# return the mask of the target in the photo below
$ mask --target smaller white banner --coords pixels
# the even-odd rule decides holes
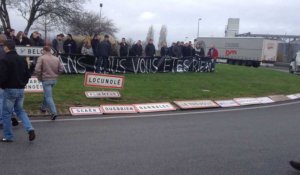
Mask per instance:
[[[101,108],[104,114],[116,114],[137,113],[137,112],[134,106],[132,105],[101,105]]]
[[[27,93],[31,93],[38,92],[38,93],[43,92],[43,87],[41,82],[35,77],[31,77],[28,82],[26,86],[25,87],[24,91]]]
[[[150,112],[155,112],[168,111],[172,111],[176,110],[176,108],[168,102],[163,102],[161,103],[155,103],[139,104],[134,104],[135,109],[136,107],[137,112],[143,113]]]
[[[241,106],[233,100],[217,100],[219,101],[215,101],[219,106],[224,107],[234,107]]]
[[[212,101],[210,100],[193,100],[189,101],[174,101],[174,103],[180,107],[182,109],[197,109],[212,108],[219,107],[219,105],[218,105]]]
[[[89,91],[85,92],[86,97],[89,98],[120,98],[121,96],[119,92],[117,91]]]
[[[91,73],[87,73],[85,74],[85,78],[84,85],[86,86],[90,86],[104,88],[123,88],[125,77],[123,76],[110,75],[104,74]]]
[[[300,96],[297,96],[297,94],[290,94],[292,95],[287,95],[287,96],[289,99],[294,100],[300,98]]]
[[[268,97],[257,97],[259,98],[255,98],[262,104],[265,104],[274,103],[274,101]]]
[[[103,113],[100,107],[70,107],[69,109],[72,115],[102,115]]]
[[[261,102],[255,98],[234,98],[234,102],[235,101],[240,105],[244,106],[245,105],[250,105],[261,104]]]

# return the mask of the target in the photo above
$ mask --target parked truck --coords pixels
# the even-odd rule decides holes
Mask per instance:
[[[207,52],[209,48],[213,45],[218,49],[219,53],[219,60],[225,62],[229,64],[234,64],[258,67],[263,63],[272,63],[276,62],[278,45],[281,41],[255,37],[235,37],[231,38],[221,37],[200,37],[195,40],[195,44],[196,50],[202,47]]]

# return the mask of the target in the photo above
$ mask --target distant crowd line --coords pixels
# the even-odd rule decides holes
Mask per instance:
[[[196,49],[191,41],[185,43],[181,41],[173,42],[169,47],[166,42],[162,44],[161,48],[157,49],[153,43],[153,39],[149,39],[145,45],[143,45],[141,40],[139,40],[135,43],[131,45],[127,43],[126,39],[124,38],[119,42],[111,43],[108,35],[105,35],[104,39],[100,39],[102,38],[100,34],[96,34],[92,37],[86,37],[83,41],[82,47],[78,47],[78,42],[76,42],[71,34],[63,35],[65,34],[57,34],[55,39],[50,43],[43,40],[40,32],[34,31],[28,38],[28,34],[22,31],[16,33],[14,29],[7,29],[4,33],[7,39],[14,40],[17,46],[40,46],[51,45],[54,50],[59,54],[80,54],[99,57],[106,56],[119,56],[123,57],[130,56],[145,56],[149,57],[158,56],[170,56],[179,58],[182,57],[188,57],[198,55],[196,56],[205,57],[203,56],[213,57],[209,50],[206,55],[203,47],[198,47]]]

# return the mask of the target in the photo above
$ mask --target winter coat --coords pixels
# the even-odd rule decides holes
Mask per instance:
[[[16,51],[11,51],[7,53],[4,59],[0,59],[0,87],[3,89],[24,89],[28,81],[31,76],[30,71],[29,71],[27,62],[24,58],[19,56]]]
[[[156,50],[154,44],[147,43],[149,44],[146,45],[145,52],[146,57],[147,56],[152,56],[150,57],[155,56]]]
[[[218,57],[218,50],[215,48],[210,48],[207,54],[208,57],[212,59],[217,59]]]
[[[126,43],[120,43],[120,48],[119,52],[120,50],[120,54],[121,58],[123,56],[128,56],[128,44]]]
[[[96,52],[96,56],[101,57],[109,57],[111,55],[112,49],[111,43],[107,40],[103,40],[105,41],[100,42],[97,47]]]
[[[75,54],[77,51],[77,46],[76,42],[72,39],[67,39],[64,43],[63,45],[64,51],[66,54]]]

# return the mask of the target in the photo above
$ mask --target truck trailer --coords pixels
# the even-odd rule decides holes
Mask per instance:
[[[220,62],[225,62],[229,64],[245,65],[248,66],[259,67],[263,63],[272,63],[276,62],[277,54],[278,44],[283,41],[277,40],[272,40],[263,38],[255,37],[234,37],[230,38],[224,37],[200,37],[195,40],[195,45],[196,51],[202,47],[207,52],[211,46],[215,46],[219,52],[219,58]]]

